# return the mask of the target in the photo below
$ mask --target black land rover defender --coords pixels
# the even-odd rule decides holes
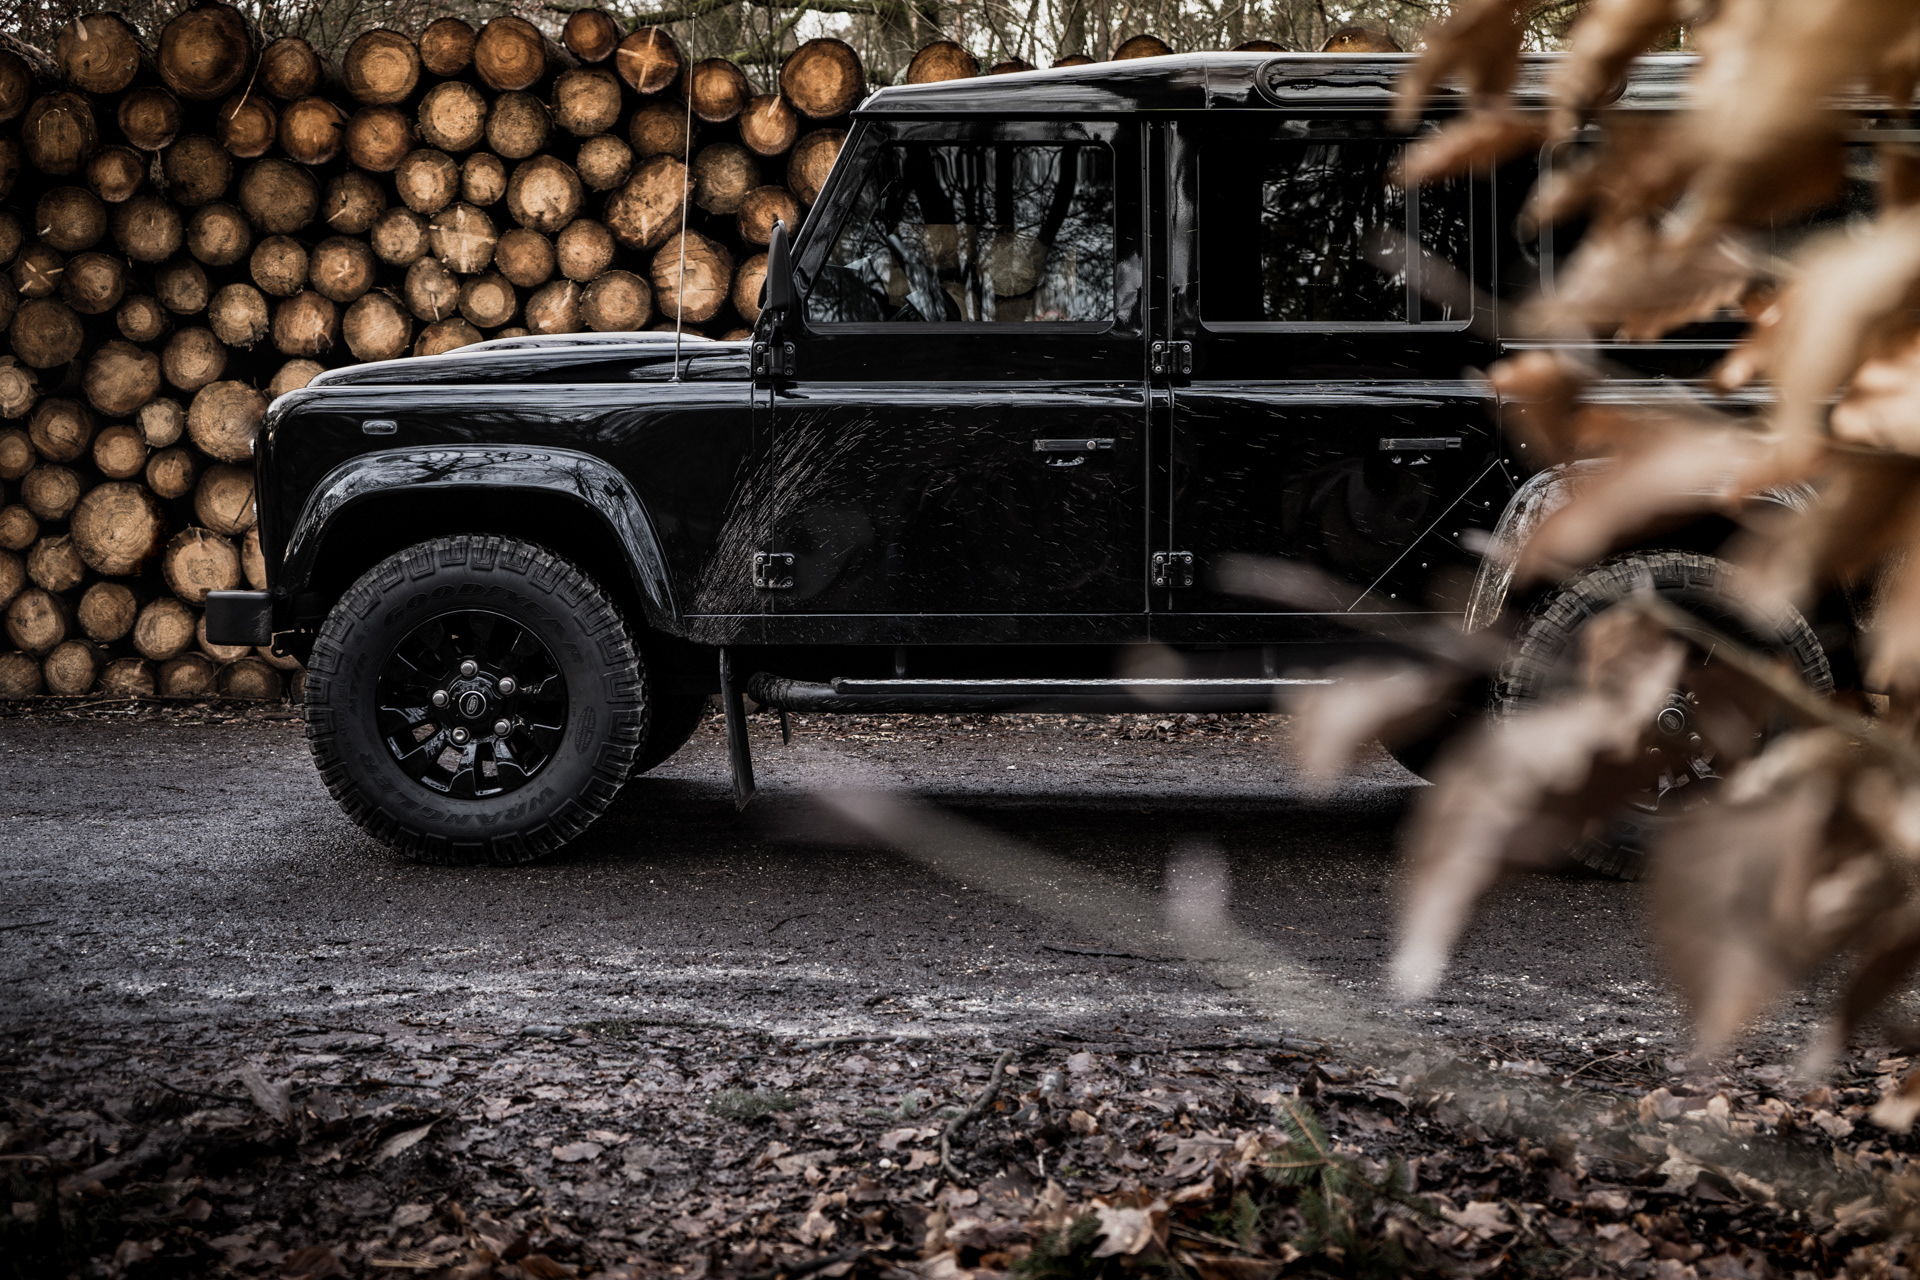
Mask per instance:
[[[877,91],[859,110],[831,178],[790,245],[775,237],[763,314],[750,342],[676,341],[672,334],[588,334],[497,339],[444,355],[337,369],[273,403],[257,453],[260,529],[271,589],[214,595],[207,618],[215,643],[275,643],[305,659],[308,736],[326,784],[356,822],[410,857],[445,862],[535,858],[583,832],[629,778],[675,753],[718,691],[728,714],[737,798],[751,795],[741,695],[770,708],[820,711],[1255,710],[1337,661],[1453,615],[1478,628],[1513,613],[1514,656],[1496,696],[1524,702],[1585,620],[1643,582],[1722,619],[1724,520],[1669,531],[1537,599],[1508,601],[1503,563],[1578,477],[1506,451],[1481,369],[1518,344],[1502,337],[1512,301],[1547,287],[1577,227],[1521,240],[1514,215],[1549,153],[1479,178],[1403,193],[1388,178],[1408,138],[1386,122],[1402,57],[1225,54],[1168,57]],[[1654,344],[1604,343],[1628,397],[1701,375],[1735,337],[1731,320]],[[1316,609],[1235,594],[1219,568],[1233,555],[1303,562],[1349,586],[1344,602]],[[1854,671],[1847,619],[1791,618],[1760,640],[1825,689]],[[1712,761],[1690,756],[1684,689],[1670,708],[1675,762],[1645,793],[1653,818],[1703,791]],[[1681,63],[1651,58],[1624,89],[1623,110],[1672,107]],[[1542,61],[1521,93],[1544,105]],[[1435,119],[1464,105],[1441,95]]]

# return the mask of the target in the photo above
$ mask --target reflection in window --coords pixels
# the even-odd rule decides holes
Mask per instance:
[[[1110,321],[1114,318],[1114,223],[1111,155],[1103,145],[973,144],[901,144],[882,149],[808,297],[808,317],[815,322],[951,322]]]
[[[1251,165],[1244,144],[1208,148],[1201,156],[1201,308],[1206,320],[1223,322],[1358,323],[1412,323],[1455,319],[1455,304],[1424,297],[1418,257],[1409,264],[1404,247],[1413,239],[1429,254],[1471,275],[1471,207],[1467,182],[1456,181],[1407,193],[1388,181],[1403,144],[1388,140],[1275,140],[1257,143]],[[1243,246],[1258,244],[1258,273],[1250,272]]]

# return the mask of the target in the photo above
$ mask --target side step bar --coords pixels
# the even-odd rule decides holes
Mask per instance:
[[[761,705],[785,711],[866,713],[1100,712],[1154,711],[1197,712],[1256,712],[1272,710],[1276,696],[1286,689],[1333,684],[1333,679],[1280,677],[1199,679],[870,679],[836,678],[826,683],[799,681],[760,672],[747,679],[745,693]]]

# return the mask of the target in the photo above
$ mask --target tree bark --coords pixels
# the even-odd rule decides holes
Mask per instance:
[[[789,161],[786,184],[790,192],[805,205],[812,205],[817,198],[846,138],[846,131],[839,129],[822,129],[807,134],[796,142]]]
[[[1174,50],[1166,43],[1151,35],[1141,34],[1127,39],[1115,50],[1112,60],[1118,61],[1170,55]]]
[[[613,235],[603,224],[582,217],[563,229],[555,240],[556,261],[558,268],[565,277],[576,282],[585,283],[609,268],[614,260],[616,247]]]
[[[241,581],[239,554],[229,540],[205,529],[190,526],[168,541],[161,555],[161,570],[168,587],[183,603],[201,607],[210,591],[236,589]]]
[[[145,179],[148,168],[147,158],[133,148],[116,144],[102,147],[89,160],[85,170],[88,186],[103,200],[112,204],[124,202],[138,190]]]
[[[23,558],[12,552],[0,551],[0,611],[25,587],[27,582]]]
[[[320,220],[331,233],[341,235],[366,236],[388,203],[384,186],[364,171],[351,169],[337,174],[329,183],[322,201]]]
[[[422,68],[421,57],[414,42],[401,33],[385,29],[373,29],[357,37],[349,47],[343,61],[342,68],[347,90],[359,103],[371,106],[389,106],[402,102],[410,96],[419,80]]]
[[[11,282],[21,298],[32,300],[52,296],[59,288],[65,265],[65,256],[43,241],[35,241],[24,248],[16,258],[10,272]]]
[[[136,295],[125,300],[116,312],[116,324],[123,337],[132,342],[145,343],[156,341],[164,335],[170,323],[164,308],[151,295]]]
[[[323,355],[332,350],[338,333],[338,308],[333,301],[312,290],[304,290],[276,305],[273,323],[273,335],[276,348],[285,355],[311,357]]]
[[[639,94],[654,94],[671,87],[680,77],[685,62],[676,41],[663,27],[639,27],[622,39],[614,54],[615,68],[621,79]]]
[[[141,39],[127,22],[116,14],[93,11],[62,26],[56,39],[55,57],[64,79],[76,88],[96,96],[117,93],[129,86],[151,57]]]
[[[289,101],[310,96],[320,91],[328,71],[326,62],[307,40],[295,36],[283,36],[268,44],[261,56],[257,73],[257,86],[274,99]]]
[[[761,157],[775,157],[789,150],[799,135],[802,121],[799,115],[781,94],[756,95],[743,109],[737,122],[741,142]]]
[[[25,700],[39,695],[44,688],[41,663],[30,655],[22,652],[0,653],[0,701]]]
[[[687,170],[677,157],[661,154],[643,161],[624,185],[607,199],[605,214],[606,225],[620,243],[634,249],[655,248],[680,229],[684,214],[684,202],[690,194]]]
[[[161,368],[167,382],[182,392],[193,394],[219,379],[226,370],[227,347],[206,327],[193,327],[174,332],[161,352]]]
[[[460,275],[470,275],[484,270],[493,260],[498,236],[492,220],[484,211],[461,201],[436,215],[430,224],[430,243],[434,254],[453,272]]]
[[[637,159],[643,161],[657,155],[667,155],[680,162],[688,153],[690,124],[685,104],[671,100],[646,104],[634,113],[629,123],[629,139]]]
[[[703,147],[694,157],[692,169],[694,203],[707,212],[718,215],[736,214],[751,191],[761,185],[759,168],[751,152],[738,144],[722,142]]]
[[[128,417],[161,391],[162,378],[159,358],[151,352],[118,339],[104,343],[87,362],[82,378],[83,392],[89,404],[104,416],[113,418]]]
[[[103,315],[117,307],[123,299],[128,272],[124,260],[104,253],[89,252],[79,254],[67,263],[61,276],[60,288],[62,299],[80,315]]]
[[[300,243],[285,235],[275,235],[262,240],[254,249],[248,262],[253,282],[267,294],[278,297],[290,296],[305,286],[309,271],[309,254]]]
[[[73,512],[71,531],[78,556],[97,573],[115,577],[138,574],[160,551],[166,528],[165,518],[157,499],[146,487],[130,480],[112,480],[88,490]]]
[[[165,89],[157,86],[142,86],[129,91],[121,100],[115,116],[123,135],[132,147],[145,151],[159,151],[172,142],[183,123],[184,115],[177,98]]]
[[[39,519],[23,502],[0,507],[0,549],[16,552],[30,547],[39,536]]]
[[[450,16],[438,19],[428,25],[419,40],[419,54],[425,69],[434,75],[442,77],[458,76],[471,66],[477,36],[471,25],[459,18]]]
[[[443,263],[436,257],[421,257],[408,270],[403,288],[403,296],[408,307],[417,318],[426,323],[437,323],[454,315],[458,305],[459,285]]]
[[[377,273],[377,261],[366,240],[347,236],[333,236],[322,241],[314,247],[309,260],[309,286],[322,297],[332,302],[344,304],[355,300],[372,287]]]
[[[392,172],[413,148],[416,139],[412,123],[406,113],[396,107],[373,106],[361,108],[347,121],[344,144],[349,160],[360,169],[380,173]]]
[[[110,425],[98,433],[94,441],[92,454],[95,465],[103,475],[112,480],[127,480],[140,476],[144,470],[148,456],[148,448],[138,428],[124,423]]]
[[[217,111],[215,117],[215,136],[220,145],[232,156],[243,159],[258,158],[270,149],[278,137],[280,124],[277,110],[262,93],[244,92],[226,100]]]
[[[217,201],[200,206],[187,220],[185,228],[185,243],[189,253],[199,261],[213,267],[231,266],[246,257],[251,246],[252,230],[246,215],[234,205]]]
[[[782,64],[780,80],[782,93],[800,114],[814,120],[831,119],[846,115],[857,105],[865,91],[865,73],[858,54],[846,42],[830,37],[808,40]]]
[[[612,72],[601,68],[576,68],[560,73],[554,84],[551,97],[553,121],[575,137],[586,137],[606,131],[617,123],[622,110],[622,91],[620,82]]]
[[[324,367],[314,360],[297,358],[285,361],[275,373],[268,385],[268,395],[271,399],[306,386],[315,377],[324,371]]]
[[[224,286],[215,294],[208,307],[209,326],[220,341],[230,347],[250,349],[269,335],[271,330],[271,312],[265,296],[253,285],[237,282]]]
[[[979,73],[979,63],[972,53],[954,42],[943,40],[931,43],[920,49],[911,60],[905,78],[906,84],[924,84],[976,77]]]
[[[472,205],[486,207],[496,204],[505,196],[509,177],[505,163],[491,152],[475,151],[461,165],[461,199]]]
[[[189,438],[197,448],[217,460],[236,463],[250,462],[252,447],[266,411],[266,398],[248,385],[237,381],[213,383],[197,393],[189,409],[187,425]]]
[[[613,54],[622,37],[620,23],[601,9],[578,9],[570,15],[563,29],[562,40],[569,51],[584,63],[598,63],[604,61]]]
[[[580,304],[580,318],[588,329],[601,332],[638,331],[652,315],[652,294],[648,283],[630,272],[613,269],[597,277],[583,289]]]
[[[195,613],[184,602],[171,596],[161,596],[151,601],[140,610],[132,631],[133,646],[142,656],[156,662],[168,661],[186,651],[195,640]]]
[[[0,419],[18,419],[30,411],[38,396],[38,378],[33,370],[19,363],[14,356],[0,356]],[[23,435],[16,428],[0,431],[0,479],[16,479],[26,471],[24,465],[14,472],[9,469],[17,459],[6,442]]]
[[[344,146],[348,117],[338,106],[322,97],[310,96],[288,104],[280,114],[279,131],[280,145],[289,158],[301,164],[313,166],[326,164],[340,154]]]
[[[95,582],[83,595],[76,609],[76,619],[84,633],[97,643],[109,644],[124,638],[131,632],[139,612],[138,600],[130,588],[121,583]]]
[[[317,181],[307,169],[281,159],[269,158],[253,162],[242,175],[238,189],[238,201],[257,229],[267,234],[289,234],[304,229],[312,222],[318,210],[320,193]]]
[[[481,144],[485,137],[488,108],[487,100],[478,88],[460,81],[447,81],[429,90],[419,105],[417,117],[420,136],[428,146],[452,153],[466,152]]]
[[[221,697],[237,700],[258,701],[276,701],[282,697],[280,674],[258,657],[246,656],[219,669],[216,679],[216,688]]]
[[[511,282],[496,271],[474,277],[461,287],[457,303],[460,314],[477,328],[484,331],[499,328],[509,323],[518,310],[518,298]]]
[[[487,144],[491,150],[507,160],[522,160],[534,155],[544,147],[551,128],[551,117],[548,107],[538,98],[523,91],[501,94],[493,103],[487,125]]]
[[[84,331],[78,315],[63,302],[50,298],[38,298],[24,303],[17,311],[6,333],[13,352],[21,362],[34,368],[46,369],[65,364],[79,355],[84,338]]]
[[[157,695],[162,698],[177,700],[203,699],[213,696],[216,691],[217,670],[214,663],[204,655],[197,652],[188,652],[161,664],[156,679]]]
[[[181,498],[192,492],[197,481],[198,466],[191,452],[183,447],[163,448],[151,457],[146,466],[145,477],[148,487],[161,498],[171,500]]]
[[[751,85],[738,65],[727,58],[709,58],[692,65],[688,78],[693,113],[700,119],[710,123],[722,123],[738,117],[753,95]]]
[[[441,150],[419,149],[408,154],[395,171],[394,180],[398,194],[407,207],[418,213],[430,215],[438,212],[454,200],[458,193],[460,176],[458,163]]]
[[[38,456],[48,462],[65,463],[81,457],[88,449],[95,431],[95,425],[87,407],[75,400],[63,397],[52,397],[41,401],[29,419],[28,435]]]
[[[156,57],[161,80],[178,96],[193,101],[211,101],[225,97],[241,85],[253,63],[258,41],[251,23],[237,10],[225,4],[202,4],[188,10],[165,24]]]
[[[556,252],[553,242],[539,233],[526,228],[514,227],[502,234],[495,249],[494,264],[504,277],[517,287],[528,289],[536,288],[551,278],[556,266]],[[575,226],[586,220],[576,220]]]
[[[10,122],[22,115],[39,89],[52,86],[59,78],[59,69],[52,59],[38,49],[19,41],[8,39],[0,43],[0,123]]]
[[[506,196],[507,210],[520,225],[548,234],[558,231],[579,216],[584,199],[582,184],[572,168],[552,155],[541,155],[522,162],[514,170],[509,180]]]
[[[218,198],[225,193],[232,180],[233,157],[213,138],[197,134],[188,134],[178,138],[161,152],[161,184],[168,198],[185,208],[195,208]]]
[[[135,416],[135,422],[148,446],[155,449],[162,449],[177,443],[185,432],[186,410],[178,401],[167,397],[157,397],[142,407]]]
[[[258,522],[247,530],[241,541],[241,554],[243,574],[249,587],[256,590],[268,589],[268,582],[264,555],[260,540]],[[271,646],[256,646],[264,655],[271,653]],[[280,660],[269,660],[280,669],[289,669],[280,665]]]
[[[575,167],[585,187],[595,191],[609,191],[623,183],[631,172],[634,160],[633,151],[627,143],[612,133],[601,133],[583,140],[576,158]]]
[[[21,501],[36,518],[43,521],[65,520],[71,513],[82,495],[83,486],[78,475],[67,467],[50,463],[42,463],[29,472],[21,481],[20,492]]]
[[[547,284],[530,296],[525,304],[525,318],[529,331],[536,334],[559,334],[580,332],[581,328],[579,303],[580,297],[580,286],[572,280],[562,279]]]
[[[426,218],[404,207],[392,207],[381,214],[372,228],[370,242],[376,256],[390,266],[406,267],[426,254],[429,247],[429,224]]]
[[[225,464],[215,464],[204,471],[194,491],[194,513],[201,524],[216,533],[230,537],[242,535],[255,526],[254,475],[251,468]]]
[[[89,641],[69,638],[53,649],[42,664],[47,694],[58,696],[80,696],[92,691],[103,660],[100,650]]]
[[[712,319],[729,300],[734,263],[725,247],[695,231],[686,232],[684,258],[680,234],[669,238],[652,257],[651,278],[656,303],[663,317],[698,324]]]
[[[500,92],[525,90],[545,79],[550,66],[566,66],[572,60],[525,19],[508,15],[490,19],[480,31],[473,54],[475,72],[488,87]]]
[[[343,337],[354,357],[362,362],[392,359],[404,355],[412,338],[412,322],[404,307],[386,289],[375,289],[363,295],[348,308],[342,322]]]

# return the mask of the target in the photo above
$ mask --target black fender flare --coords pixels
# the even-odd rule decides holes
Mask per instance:
[[[327,536],[369,501],[402,490],[484,490],[491,496],[517,492],[559,497],[591,513],[621,549],[649,628],[668,631],[677,614],[666,562],[654,525],[628,482],[610,462],[570,449],[448,445],[384,450],[358,455],[333,468],[310,492],[288,536],[279,579],[297,590],[312,579],[316,559]]]
[[[1581,483],[1608,467],[1605,458],[1564,462],[1534,474],[1514,493],[1488,541],[1470,591],[1463,629],[1469,633],[1491,626],[1503,612],[1521,551],[1547,519],[1571,502]],[[1749,500],[1752,504],[1781,506],[1801,511],[1810,505],[1816,495],[1809,485],[1793,485],[1762,491]],[[1712,496],[1704,488],[1701,496]]]

